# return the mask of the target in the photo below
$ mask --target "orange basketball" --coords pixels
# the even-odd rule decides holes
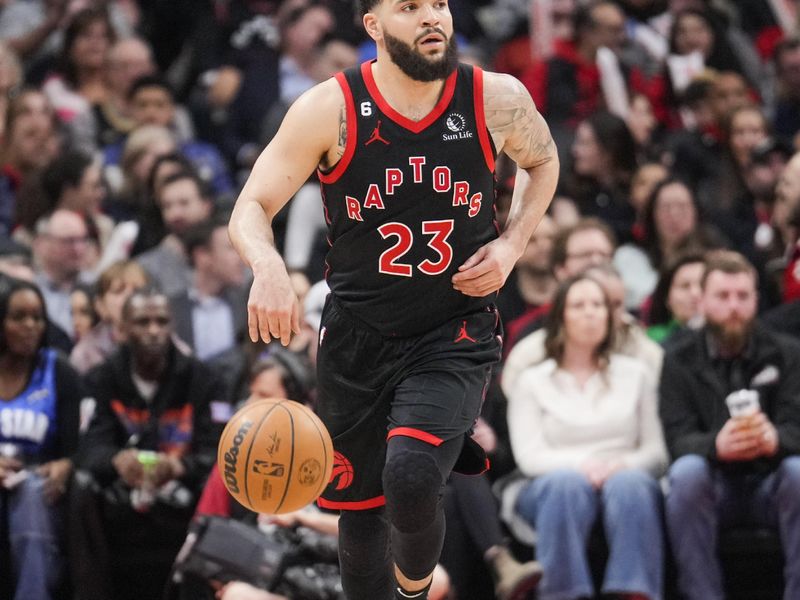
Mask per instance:
[[[291,512],[303,507],[318,498],[330,479],[334,460],[334,455],[331,437],[320,419],[308,408],[292,400],[269,399],[247,403],[231,418],[221,436],[218,451],[218,467],[227,489],[242,505],[256,512],[274,514]]]

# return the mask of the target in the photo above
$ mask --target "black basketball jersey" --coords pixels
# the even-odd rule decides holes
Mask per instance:
[[[338,164],[327,172],[319,171],[330,245],[326,260],[326,279],[339,302],[356,317],[387,336],[415,336],[457,316],[479,310],[494,301],[494,294],[484,298],[469,297],[452,288],[451,276],[476,250],[498,236],[494,205],[494,174],[495,150],[485,123],[483,100],[483,73],[479,68],[461,64],[446,80],[440,101],[422,121],[413,121],[396,112],[381,95],[372,76],[371,61],[335,75],[345,95],[347,138],[344,153]]]

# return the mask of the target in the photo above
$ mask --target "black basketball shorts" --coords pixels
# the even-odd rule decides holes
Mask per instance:
[[[318,413],[332,435],[335,454],[333,477],[317,503],[323,508],[347,510],[365,510],[383,505],[382,476],[388,438],[398,435],[409,436],[434,445],[462,436],[466,441],[454,470],[466,473],[480,473],[488,467],[486,456],[469,435],[481,409],[490,378],[492,365],[499,360],[501,351],[501,328],[496,307],[489,306],[478,312],[452,319],[435,329],[419,336],[404,338],[385,337],[347,312],[331,294],[328,298],[323,312],[317,361],[318,383]]]

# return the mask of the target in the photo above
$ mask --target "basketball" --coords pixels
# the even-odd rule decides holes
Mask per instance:
[[[326,428],[314,412],[301,404],[290,400],[268,399],[248,403],[231,418],[221,436],[218,451],[218,467],[226,487],[238,502],[254,512],[273,514],[292,512],[305,506],[319,497],[330,479],[334,461],[332,441]]]

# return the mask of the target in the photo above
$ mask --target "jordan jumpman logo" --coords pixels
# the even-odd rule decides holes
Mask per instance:
[[[369,145],[376,141],[380,141],[386,145],[389,145],[390,142],[383,138],[380,134],[381,119],[379,119],[376,126],[367,142],[366,141],[365,145]]]
[[[475,339],[468,335],[466,328],[466,320],[464,320],[457,336],[454,341],[455,344],[461,341],[466,340],[476,343]]]

